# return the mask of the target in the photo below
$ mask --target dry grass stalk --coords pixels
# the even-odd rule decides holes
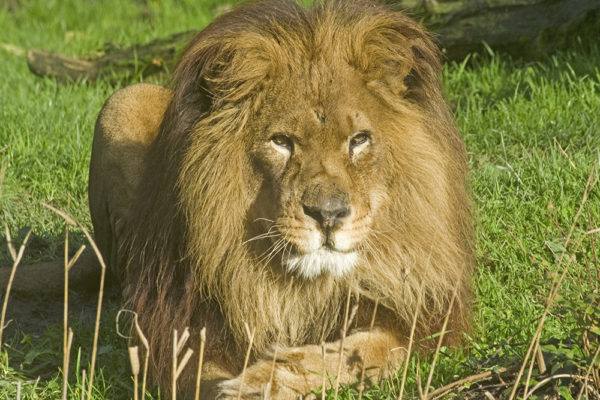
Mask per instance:
[[[6,160],[4,160],[0,166],[0,196],[2,192],[3,179],[4,180],[7,164]],[[8,146],[8,145],[0,149],[0,153],[2,153]]]
[[[277,357],[278,352],[280,343],[280,338],[279,335],[276,344],[274,348],[271,367],[270,373],[269,380],[265,388],[263,395],[263,399],[266,400],[270,399],[270,393],[274,376]]]
[[[550,292],[548,296],[545,308],[523,362],[515,380],[509,399],[510,400],[514,399],[518,387],[525,368],[533,351],[535,351],[539,345],[539,341],[541,337],[542,329],[549,310],[561,286],[570,264],[574,260],[574,255],[578,249],[581,242],[580,240],[568,262],[563,262],[567,248],[570,243],[573,232],[586,202],[588,198],[588,194],[595,185],[598,179],[596,176],[596,167],[594,166],[590,172],[580,204],[569,231],[565,240],[564,249],[559,261],[558,271],[563,270],[557,280],[558,273],[553,279]],[[527,397],[528,386],[533,364],[533,360],[529,371],[525,388],[524,397]]]
[[[425,390],[423,397],[425,399],[427,399],[428,394],[433,375],[435,368],[437,360],[446,331],[447,326],[449,319],[457,294],[459,286],[457,285],[454,290],[449,306],[448,311],[446,314],[438,341],[435,353],[434,354],[427,381],[426,383]]]
[[[86,388],[86,370],[84,369],[82,369],[81,384],[81,400],[85,400]]]
[[[176,382],[177,361],[177,357],[178,337],[177,329],[173,329],[173,342],[172,363],[171,390],[172,396],[172,400],[176,400],[177,391]]]
[[[586,374],[583,381],[587,381],[590,376],[592,369],[595,364],[598,357],[600,353],[600,345],[599,345],[586,372]],[[588,392],[588,385],[586,385],[582,384],[582,387],[581,387],[576,400],[580,400],[584,392],[584,388]],[[587,392],[586,394],[586,398],[590,398],[589,394]]]
[[[514,385],[509,400],[512,400],[513,393],[516,393],[516,389],[531,355],[533,353],[538,352],[543,327],[553,302],[557,295],[560,287],[571,263],[575,258],[575,254],[573,254],[565,265],[559,278],[553,286],[548,296],[545,308],[535,333],[533,337],[525,357]],[[528,370],[523,397],[527,399],[529,385],[532,374],[535,361],[535,357],[532,356],[530,365]],[[574,252],[576,253],[582,241],[580,240],[577,245]]]
[[[358,400],[362,400],[363,393],[364,389],[364,384],[365,370],[366,366],[364,362],[361,368],[361,372],[359,384],[359,391]],[[374,305],[372,316],[369,327],[369,339],[373,330],[375,322],[377,310],[378,309],[379,299],[376,299],[376,301]]]
[[[271,387],[272,382],[270,380],[265,386],[264,391],[261,398],[263,400],[269,400],[271,399],[270,395]]]
[[[178,360],[179,356],[190,336],[189,329],[190,328],[186,327],[180,339],[178,336],[177,328],[173,330],[173,346],[172,369],[172,376],[171,385],[172,399],[176,400],[177,390],[177,381],[180,375],[187,364],[194,351],[188,348],[179,362]]]
[[[497,371],[488,371],[478,374],[472,375],[456,381],[450,383],[431,392],[428,397],[430,399],[440,397],[456,387],[458,387],[468,383],[470,384],[488,379],[494,374],[501,374],[507,371],[507,368],[501,368]]]
[[[69,272],[82,253],[86,245],[82,245],[71,260],[69,260],[68,252],[69,244],[69,233],[68,226],[66,223],[65,230],[64,261],[64,288],[63,311],[63,387],[62,400],[67,400],[68,373],[70,358],[70,349],[71,345],[70,340],[72,340],[72,331],[68,326],[68,301],[69,279]]]
[[[415,310],[413,318],[409,340],[408,347],[406,351],[406,357],[405,364],[401,381],[400,392],[397,400],[402,400],[403,398],[404,390],[408,368],[414,340],[414,335],[416,328],[417,321],[421,306],[422,300],[422,296],[419,296]],[[422,284],[418,292],[421,293],[422,291]]]
[[[323,363],[322,387],[321,394],[321,400],[325,400],[326,394],[326,379],[327,375],[326,360],[326,351],[325,344],[324,340],[321,344],[322,355]]]
[[[62,396],[62,400],[67,400],[68,390],[68,381],[69,365],[70,353],[72,344],[73,336],[73,332],[71,328],[68,328],[67,338],[67,342],[63,350],[64,357],[63,364],[63,381]]]
[[[534,386],[530,392],[524,396],[524,400],[530,397],[536,390],[550,382],[557,379],[568,378],[577,379],[582,381],[582,385],[586,385],[587,378],[579,375],[569,374],[557,374],[548,377],[542,380]]]
[[[565,158],[566,158],[570,165],[573,169],[577,169],[575,165],[569,156],[555,137],[553,139],[554,141],[557,145],[560,151]]]
[[[196,383],[195,400],[199,400],[200,393],[200,389],[202,370],[204,351],[206,340],[206,329],[204,326],[200,332],[200,347],[198,357],[198,366],[196,379]]]
[[[67,353],[68,331],[68,299],[69,277],[68,271],[69,259],[68,251],[69,233],[68,224],[65,222],[65,232],[64,255],[64,287],[63,294],[64,292],[63,305],[63,393],[62,400],[66,400],[67,396],[65,386],[69,375],[65,373],[68,363]]]
[[[13,264],[11,272],[7,286],[2,308],[0,319],[0,350],[2,349],[3,339],[3,333],[5,326],[5,321],[6,313],[10,292],[16,271],[17,267],[21,260],[28,240],[29,240],[31,232],[31,228],[27,233],[17,253],[12,243],[10,232],[7,224],[5,220],[5,230],[9,252],[13,260]]]
[[[139,358],[138,346],[132,346],[128,348],[129,357],[132,371],[134,379],[134,400],[138,400],[138,378],[140,369]]]
[[[16,398],[17,400],[21,400],[21,393],[22,383],[23,382],[19,381],[17,383],[17,394]]]
[[[68,223],[81,229],[91,246],[101,266],[101,273],[99,289],[97,309],[95,325],[90,369],[88,381],[87,397],[91,400],[91,395],[93,384],[95,370],[95,366],[98,347],[98,343],[100,320],[104,290],[105,277],[106,271],[106,266],[102,256],[95,242],[85,227],[68,214],[54,207],[42,202],[41,204],[63,218]]]
[[[118,335],[130,341],[131,337],[122,333],[120,327],[120,318],[121,314],[125,313],[129,313],[133,314],[133,327],[134,327],[139,340],[144,348],[145,353],[144,360],[143,376],[142,380],[142,384],[141,393],[142,391],[141,399],[145,400],[146,391],[147,375],[148,368],[149,362],[149,343],[147,339],[143,333],[139,325],[138,320],[138,316],[136,312],[129,310],[124,309],[120,309],[117,314],[116,319],[116,330]],[[132,327],[130,327],[131,332]]]
[[[420,375],[420,363],[417,361],[415,373],[415,377],[417,389],[419,397],[420,400],[426,400],[423,393],[422,383]]]
[[[351,289],[349,286],[348,290],[345,308],[344,320],[343,327],[341,331],[341,335],[339,347],[339,356],[338,365],[335,382],[334,399],[338,398],[339,387],[342,367],[343,362],[344,348],[344,344],[348,329],[348,328],[356,313],[358,307],[358,303],[352,308],[352,313],[349,312],[349,308],[351,297]]]
[[[150,353],[148,340],[143,333],[138,323],[137,314],[135,314],[134,320],[136,331],[141,342],[145,349],[144,364],[142,382],[142,400],[145,400],[147,379],[147,375],[149,362],[149,357]]]
[[[249,343],[244,362],[243,369],[241,374],[239,387],[237,396],[237,400],[241,400],[241,393],[244,382],[245,376],[245,372],[246,372],[250,356],[254,338],[255,334],[255,328],[253,328],[251,332],[247,323],[245,323],[245,328],[249,339]]]
[[[539,346],[537,347],[536,358],[539,369],[540,374],[544,374],[545,373],[547,369],[546,364],[543,357],[543,354],[540,347]]]

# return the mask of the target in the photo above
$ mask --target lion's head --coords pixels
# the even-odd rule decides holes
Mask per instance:
[[[254,348],[259,353],[275,340],[289,344],[316,343],[338,331],[340,305],[349,288],[366,302],[378,300],[391,317],[390,323],[408,327],[419,298],[425,305],[418,322],[421,337],[438,329],[455,287],[459,288],[454,327],[464,328],[472,257],[469,200],[466,185],[466,152],[440,92],[440,66],[434,44],[417,23],[402,14],[370,2],[334,0],[306,9],[294,2],[274,0],[248,4],[217,19],[190,44],[174,73],[173,97],[150,152],[131,224],[120,257],[126,277],[128,303],[140,313],[142,328],[151,334],[156,365],[168,365],[171,328],[190,326],[197,332],[204,324],[214,331],[214,339],[237,355],[247,344],[244,323],[256,329]]]

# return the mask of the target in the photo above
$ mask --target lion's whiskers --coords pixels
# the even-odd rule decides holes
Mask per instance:
[[[262,221],[271,222],[269,223],[273,223],[276,221],[266,218],[260,217],[255,219],[254,218],[253,222]]]
[[[281,239],[281,244],[275,248],[273,250],[268,258],[264,261],[266,263],[264,264],[269,264],[276,255],[281,252],[285,251],[285,249],[287,246],[288,242],[283,239]]]
[[[286,244],[286,239],[280,238],[259,256],[258,261],[259,263],[263,263],[268,264],[275,256],[280,251],[284,248]]]
[[[242,245],[246,244],[250,242],[258,240],[267,238],[271,238],[281,236],[281,233],[277,232],[273,232],[269,231],[255,236],[250,238],[243,242],[242,241]]]
[[[248,239],[241,243],[244,245],[250,242],[262,239],[275,237],[280,236],[281,236],[281,232],[278,230],[283,227],[282,226],[281,224],[277,224],[272,221],[265,218],[258,218],[254,221],[259,220],[264,220],[272,223],[268,230],[265,232],[259,234]]]

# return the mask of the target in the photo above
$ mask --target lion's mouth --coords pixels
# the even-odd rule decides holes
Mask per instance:
[[[282,257],[282,262],[288,271],[299,275],[307,279],[314,279],[321,275],[328,273],[335,277],[340,277],[351,271],[358,262],[358,255],[356,251],[338,251],[328,245],[325,245],[314,251],[306,253],[288,253]]]

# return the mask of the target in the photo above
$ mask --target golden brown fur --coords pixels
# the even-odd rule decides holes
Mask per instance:
[[[205,398],[236,396],[247,340],[244,324],[255,330],[251,365],[241,394],[249,398],[263,390],[270,377],[269,350],[278,345],[278,358],[270,391],[274,398],[291,398],[318,386],[322,379],[310,371],[322,368],[320,341],[335,354],[348,292],[359,306],[343,357],[358,356],[358,365],[373,368],[375,375],[393,371],[400,356],[390,350],[406,344],[416,304],[423,301],[417,327],[418,339],[439,331],[455,287],[459,294],[451,312],[450,329],[467,330],[473,257],[469,198],[466,186],[466,151],[441,95],[437,49],[418,24],[402,14],[368,1],[333,0],[306,10],[292,1],[271,0],[249,4],[219,18],[197,36],[183,55],[174,74],[172,94],[156,86],[137,85],[113,96],[99,117],[95,135],[90,180],[90,206],[94,225],[112,269],[121,276],[126,306],[139,313],[141,326],[150,340],[153,376],[166,388],[169,380],[172,330],[190,326],[196,349],[199,330],[206,325],[208,340],[204,378]],[[347,213],[338,213],[341,228],[320,228],[309,215],[327,200],[340,201]],[[321,248],[323,257],[303,258],[312,239],[330,237],[334,247]],[[148,144],[121,147],[116,138],[133,136],[149,137]],[[361,368],[344,362],[341,380],[352,383]],[[373,334],[366,335],[374,302],[380,303]],[[193,367],[178,383],[186,391],[192,390]],[[110,154],[117,165],[104,165],[97,154]],[[336,355],[328,360],[328,373],[335,377]],[[295,264],[289,261],[296,256],[305,261]],[[120,195],[108,199],[115,187]],[[118,219],[119,229],[107,223]],[[155,124],[144,124],[153,115]]]

